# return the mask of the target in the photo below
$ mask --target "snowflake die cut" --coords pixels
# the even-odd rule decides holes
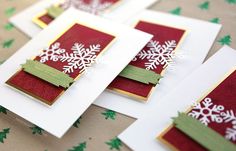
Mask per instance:
[[[165,41],[163,45],[162,45],[157,41],[152,40],[147,44],[148,50],[143,50],[139,53],[138,54],[133,60],[133,61],[137,61],[139,59],[143,60],[146,59],[149,61],[145,62],[145,66],[147,70],[152,70],[156,69],[158,65],[163,65],[163,68],[166,68],[172,61],[175,55],[175,52],[173,51],[176,47],[177,45],[175,40],[171,40]]]
[[[103,2],[100,0],[90,0],[90,2],[88,3],[84,2],[84,0],[67,0],[62,4],[62,8],[66,9],[72,6],[76,8],[77,9],[78,9],[91,13],[91,14],[100,15],[101,13],[112,5],[114,4],[110,2]]]
[[[54,43],[56,44],[51,45],[51,49],[50,46],[44,49],[40,55],[39,54],[40,58],[40,62],[42,63],[46,63],[44,62],[51,60],[55,62],[59,60],[61,53],[62,55],[65,51],[65,49],[61,49],[60,47],[60,43],[58,42]]]
[[[205,98],[201,103],[197,103],[193,108],[193,109],[188,115],[193,117],[197,119],[202,123],[207,126],[208,124],[212,122],[221,123],[223,122],[223,118],[220,116],[220,112],[224,110],[224,107],[221,105],[214,105],[212,102],[211,98]]]
[[[231,122],[232,126],[233,124],[232,128],[227,128],[226,131],[225,137],[226,139],[236,141],[236,114],[232,111],[234,110],[228,110],[226,111],[221,113],[222,118],[223,116],[224,123],[228,123]]]
[[[63,72],[66,73],[71,73],[75,71],[73,70],[80,69],[80,73],[81,73],[87,70],[87,68],[91,66],[96,60],[97,55],[95,54],[100,51],[100,44],[92,45],[89,46],[89,48],[85,48],[83,44],[77,43],[75,43],[72,48],[71,50],[73,50],[73,53],[66,53],[61,56],[60,59],[61,62],[68,62],[68,65],[65,65],[63,68]]]

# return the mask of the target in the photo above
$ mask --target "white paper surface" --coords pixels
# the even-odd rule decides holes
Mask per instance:
[[[187,36],[184,40],[180,47],[180,51],[185,57],[178,59],[173,69],[166,72],[160,83],[155,90],[154,90],[147,103],[136,101],[125,97],[118,94],[114,94],[106,91],[96,99],[95,104],[99,106],[107,108],[135,118],[139,118],[144,116],[148,112],[152,106],[159,106],[161,97],[169,94],[170,90],[177,86],[185,77],[195,69],[202,64],[218,33],[220,31],[221,25],[206,22],[194,19],[183,17],[162,13],[151,11],[144,11],[138,15],[129,22],[130,25],[135,25],[139,20],[143,20],[147,21],[156,22],[166,25],[175,26],[186,29],[189,31]]]
[[[32,19],[37,15],[42,12],[53,4],[60,2],[62,0],[39,0],[41,1],[31,6],[25,10],[10,18],[10,22],[12,23],[19,29],[27,35],[32,38],[42,30],[39,26],[32,22]],[[138,13],[140,11],[150,6],[154,3],[158,1],[159,0],[122,0],[121,4],[117,6],[114,10],[110,11],[109,11],[103,15],[104,17],[118,22],[122,22],[126,21],[131,17]]]
[[[221,81],[224,76],[232,70],[236,68],[236,51],[226,46],[218,52],[206,62],[202,65],[190,75],[178,86],[167,96],[160,100],[158,106],[153,106],[147,113],[147,117],[140,119],[123,132],[119,137],[123,142],[131,148],[136,151],[145,151],[143,150],[152,151],[160,151],[169,150],[167,146],[166,146],[155,138],[164,131],[172,122],[171,117],[176,117],[179,111],[185,111],[194,103],[216,84]]]
[[[0,72],[2,73],[0,77],[0,105],[6,108],[54,135],[58,137],[61,137],[101,93],[108,85],[122,70],[146,44],[152,37],[152,35],[115,23],[109,21],[74,9],[70,9],[62,15],[54,22],[18,51],[10,58],[5,63],[0,66]],[[32,100],[28,97],[19,93],[8,87],[5,83],[10,77],[20,69],[20,65],[26,62],[26,60],[39,54],[41,50],[47,46],[57,35],[61,33],[75,22],[81,23],[109,33],[113,33],[116,37],[115,41],[104,54],[99,57],[100,61],[88,69],[88,73],[84,75],[74,84],[54,103],[52,107],[49,107],[34,100]]]

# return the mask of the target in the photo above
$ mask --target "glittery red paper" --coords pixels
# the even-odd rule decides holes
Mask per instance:
[[[155,40],[160,42],[160,44],[164,44],[165,41],[170,40],[175,40],[177,44],[178,44],[183,37],[185,30],[183,30],[166,26],[161,25],[142,21],[140,21],[136,26],[135,28],[142,31],[152,34],[154,36],[152,40]],[[154,85],[150,84],[145,84],[122,77],[118,76],[109,86],[110,89],[116,89],[121,90],[125,92],[127,92],[143,98],[148,98],[149,95]],[[144,63],[148,60],[146,59],[143,60],[133,61],[129,64],[145,69]],[[154,70],[153,71],[159,74],[163,71],[163,67],[164,66],[160,65]],[[148,49],[146,45],[144,49]]]
[[[112,41],[115,37],[113,36],[97,30],[81,25],[76,23],[61,36],[52,43],[51,46],[57,42],[61,43],[60,48],[66,49],[66,52],[70,53],[74,52],[71,49],[74,43],[81,43],[85,45],[85,48],[88,48],[90,44],[91,45],[96,44],[100,44],[100,50],[96,55],[100,54]],[[49,83],[38,78],[23,71],[21,71],[17,73],[7,81],[8,84],[34,97],[51,105],[60,95],[65,90],[61,87],[57,87]],[[68,64],[65,62],[55,62],[50,60],[45,62],[47,65],[57,69],[61,71],[63,71],[63,66]],[[79,74],[80,69],[76,69],[75,71],[69,74],[68,75],[73,78],[76,78],[80,73]],[[35,60],[39,61],[41,57],[37,56]],[[80,93],[82,92],[77,92]]]
[[[48,25],[54,20],[54,18],[50,16],[50,15],[46,13],[47,14],[41,15],[43,16],[38,17],[38,21],[39,20],[45,24]],[[119,1],[121,0],[101,0],[102,5],[104,2],[109,2],[114,4],[118,2]],[[92,0],[83,0],[84,2],[89,4]]]
[[[211,92],[205,97],[207,98],[211,98],[213,103],[219,105],[223,105],[225,108],[225,110],[233,110],[234,113],[236,113],[236,71],[235,71],[229,76]],[[189,137],[174,127],[173,127],[165,133],[162,138],[170,144],[172,145],[179,150],[184,151],[205,151],[207,150]],[[225,129],[232,126],[232,124],[230,123],[217,123],[213,122],[208,125],[208,126],[216,131],[224,137],[225,133]],[[236,141],[231,141],[236,144]],[[202,101],[205,99],[201,100]]]

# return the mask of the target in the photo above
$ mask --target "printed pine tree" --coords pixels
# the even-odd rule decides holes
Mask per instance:
[[[8,135],[10,131],[10,128],[5,128],[7,129],[2,129],[4,130],[0,132],[0,142],[3,143],[4,143],[4,139],[8,138],[7,137],[7,133]]]
[[[0,107],[0,113],[8,114],[7,113],[7,109],[1,106]]]
[[[6,61],[4,60],[2,61],[0,61],[0,65],[4,63]]]
[[[222,45],[230,45],[232,41],[231,36],[229,35],[227,35],[223,37],[218,40],[218,42]]]
[[[41,128],[35,125],[34,126],[29,128],[32,130],[32,134],[36,135],[37,134],[42,135],[44,130]]]
[[[81,117],[78,119],[77,120],[73,125],[74,127],[78,128],[80,123],[80,120],[83,118]]]
[[[122,144],[121,140],[116,137],[117,138],[112,139],[108,142],[105,143],[109,146],[110,146],[110,150],[111,150],[115,149],[119,151],[120,149],[121,146],[122,148]]]
[[[5,11],[5,15],[9,17],[10,16],[11,16],[15,13],[16,9],[13,7],[9,7],[11,8],[7,8]]]
[[[201,3],[199,6],[200,9],[204,10],[208,10],[209,8],[210,2],[208,1],[204,1],[206,2]]]
[[[7,40],[2,43],[2,47],[5,48],[10,48],[12,45],[14,41],[14,39],[9,39],[11,40]]]
[[[109,119],[109,118],[113,120],[115,120],[116,116],[116,112],[111,110],[104,110],[106,111],[101,114],[105,116],[105,119]]]
[[[9,31],[10,30],[14,28],[14,25],[11,23],[7,23],[4,27],[4,29]]]
[[[236,0],[225,0],[227,3],[232,4],[236,4]]]
[[[219,23],[220,21],[220,19],[218,18],[214,18],[210,20],[210,22],[215,23]]]
[[[69,149],[68,151],[85,151],[86,147],[86,142],[82,142],[84,143],[81,143],[77,146],[73,147],[73,149]]]
[[[182,10],[182,8],[180,7],[178,7],[170,11],[168,12],[175,15],[180,15]]]

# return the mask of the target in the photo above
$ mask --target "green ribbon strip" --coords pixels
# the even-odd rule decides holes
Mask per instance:
[[[179,113],[178,117],[177,118],[173,118],[175,126],[178,129],[190,137],[201,145],[207,149],[211,151],[236,151],[236,145],[227,140],[222,136],[218,133],[212,129],[206,126],[196,119],[187,115],[184,113]]]
[[[26,63],[22,65],[23,70],[26,72],[35,76],[52,84],[59,87],[60,86],[65,87],[63,88],[68,88],[74,81],[74,79],[70,77],[66,74],[60,71],[45,64],[43,64],[37,61],[31,60],[27,60],[27,62]]]
[[[119,75],[119,76],[127,78],[133,80],[146,84],[150,84],[150,83],[155,85],[159,83],[159,81],[162,77],[161,75],[156,73],[152,71],[137,67],[130,65],[128,65]]]
[[[48,15],[54,18],[56,18],[64,12],[64,9],[61,8],[57,6],[52,6],[48,8],[47,9]]]

